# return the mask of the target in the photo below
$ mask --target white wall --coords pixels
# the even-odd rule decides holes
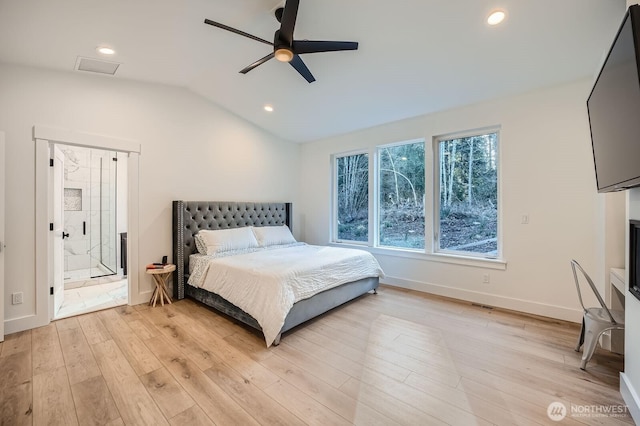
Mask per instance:
[[[34,241],[34,182],[35,144],[32,138],[33,125],[55,127],[137,141],[142,145],[139,176],[140,186],[140,238],[139,262],[142,266],[167,254],[171,260],[171,201],[175,199],[194,200],[295,201],[297,168],[299,149],[297,145],[284,142],[185,89],[161,85],[147,84],[73,72],[56,72],[0,64],[0,129],[6,130],[6,266],[5,295],[20,291],[24,293],[24,304],[11,306],[9,296],[5,305],[5,320],[13,323],[13,330],[19,329],[20,318],[33,316],[35,312]],[[150,291],[152,284],[143,271],[138,271],[141,293]]]
[[[621,390],[624,398],[636,422],[640,422],[640,398],[638,394],[640,391],[640,338],[638,338],[638,333],[640,329],[640,300],[636,299],[628,290],[625,297],[625,365],[624,372],[621,376]],[[633,220],[640,220],[640,187],[627,191],[627,218]],[[626,226],[627,230],[626,235],[627,246],[626,265],[627,276],[625,280],[629,281],[629,233],[628,226]]]
[[[604,231],[599,213],[602,209],[603,196],[597,194],[590,141],[586,102],[592,83],[591,79],[557,87],[402,121],[303,145],[301,152],[301,181],[304,187],[299,196],[304,238],[310,243],[327,244],[330,233],[329,202],[331,193],[330,154],[422,137],[430,144],[433,136],[496,125],[502,126],[500,142],[501,161],[503,256],[507,263],[506,270],[489,270],[485,268],[375,254],[387,275],[386,282],[458,298],[555,317],[579,321],[581,316],[570,266],[570,258],[578,259],[604,292],[604,275],[596,272],[601,270],[597,243]],[[482,275],[490,272],[491,284],[482,284]],[[529,214],[530,223],[526,225],[520,223],[522,214]]]
[[[635,421],[640,423],[640,398],[638,394],[640,391],[640,338],[638,338],[640,327],[640,302],[627,291],[625,299],[625,370],[621,377],[621,390],[626,403],[629,407]],[[628,191],[627,204],[627,218],[630,219],[640,220],[640,189],[633,189]],[[629,238],[627,229],[626,242],[627,252],[626,257],[627,283],[629,278],[628,273],[629,269],[628,258],[628,244]],[[639,3],[635,0],[627,0],[627,7]],[[628,228],[625,223],[625,229]]]

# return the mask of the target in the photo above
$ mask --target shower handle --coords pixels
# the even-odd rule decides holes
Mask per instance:
[[[63,230],[62,235],[62,239],[68,238],[69,237],[69,233],[65,233]]]

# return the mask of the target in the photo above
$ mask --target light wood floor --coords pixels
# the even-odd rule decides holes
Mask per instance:
[[[284,335],[280,346],[267,349],[261,337],[188,299],[163,307],[121,307],[57,321],[48,326],[7,336],[0,348],[0,424],[5,425],[243,425],[269,424],[292,425],[432,425],[633,424],[631,417],[568,417],[558,424],[547,417],[549,403],[608,406],[621,404],[618,374],[623,365],[620,357],[599,349],[585,373],[578,368],[580,355],[573,351],[578,332],[577,325],[498,310],[383,286],[377,295],[368,295]]]

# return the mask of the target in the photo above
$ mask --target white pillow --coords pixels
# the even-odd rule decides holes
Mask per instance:
[[[250,227],[237,228],[218,230],[201,230],[196,236],[200,236],[200,244],[197,244],[198,250],[206,246],[206,254],[211,255],[225,251],[246,249],[258,247],[258,243]]]
[[[297,242],[289,229],[286,225],[281,226],[276,226],[254,227],[252,228],[258,243],[260,247],[264,247],[274,245],[288,244]]]

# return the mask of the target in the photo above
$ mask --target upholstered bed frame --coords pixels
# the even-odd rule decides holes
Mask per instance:
[[[195,201],[173,201],[173,258],[176,265],[173,284],[174,296],[177,300],[189,296],[241,322],[261,331],[261,327],[254,318],[236,306],[214,293],[188,285],[189,269],[189,256],[197,251],[194,239],[195,234],[204,229],[214,230],[252,226],[270,226],[287,225],[291,230],[291,203],[199,202]],[[322,292],[310,298],[302,300],[294,304],[274,344],[278,345],[281,334],[302,323],[370,291],[376,292],[380,280],[376,277],[351,282]]]

